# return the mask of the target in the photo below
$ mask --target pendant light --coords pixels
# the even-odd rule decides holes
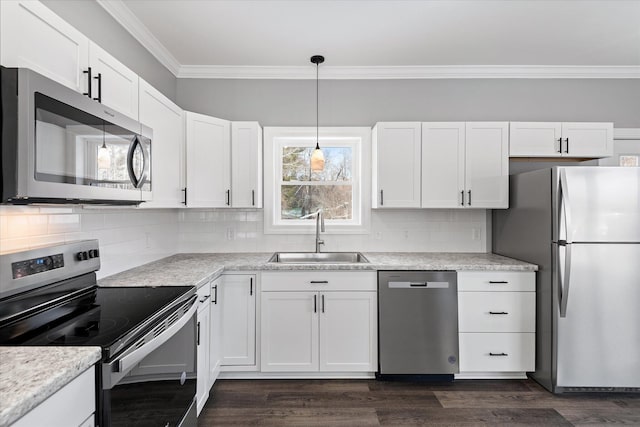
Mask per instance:
[[[104,133],[104,123],[103,126],[103,143],[101,147],[99,147],[97,157],[98,169],[110,169],[111,165],[111,157],[108,148],[107,149]]]
[[[316,65],[316,146],[311,157],[311,170],[315,172],[319,172],[324,170],[324,166],[325,162],[324,155],[322,151],[319,146],[319,126],[318,111],[319,107],[318,96],[318,87],[319,81],[318,74],[319,64],[323,63],[325,59],[322,55],[313,55],[310,60]]]

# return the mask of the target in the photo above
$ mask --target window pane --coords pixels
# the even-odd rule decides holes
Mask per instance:
[[[351,185],[339,185],[335,186],[329,185],[316,186],[308,185],[283,185],[281,188],[281,219],[315,219],[314,213],[322,208],[326,219],[337,219],[348,220],[352,219],[352,189]]]
[[[282,181],[351,181],[352,177],[352,147],[326,147],[322,148],[325,159],[325,166],[323,171],[319,172],[312,172],[310,169],[310,159],[313,152],[314,148],[310,147],[303,147],[285,146],[282,150]]]

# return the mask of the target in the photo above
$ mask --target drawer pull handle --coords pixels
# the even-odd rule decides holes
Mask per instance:
[[[322,280],[318,281],[310,281],[311,284],[328,284],[329,282],[325,280]]]
[[[494,353],[490,352],[489,355],[492,356],[508,356],[508,354],[504,353],[505,352],[499,353]]]
[[[507,284],[510,282],[506,281],[489,281],[490,284]]]
[[[489,314],[494,315],[508,315],[508,312],[503,312],[505,311],[499,312],[490,311]]]

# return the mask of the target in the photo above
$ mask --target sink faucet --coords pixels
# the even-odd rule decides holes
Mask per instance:
[[[316,254],[320,252],[320,245],[324,245],[324,241],[320,237],[320,231],[325,232],[324,218],[322,209],[318,209],[316,217],[316,229],[315,250]]]

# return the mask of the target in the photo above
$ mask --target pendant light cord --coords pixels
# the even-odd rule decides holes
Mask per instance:
[[[316,63],[316,149],[319,149],[319,63]]]

